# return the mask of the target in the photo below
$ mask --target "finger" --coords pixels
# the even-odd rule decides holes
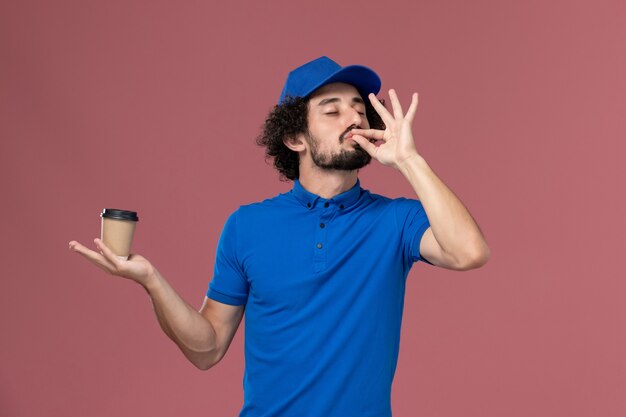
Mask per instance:
[[[386,126],[390,126],[394,120],[393,116],[389,112],[376,97],[373,93],[369,93],[368,97],[374,108],[380,116]]]
[[[404,114],[403,114],[401,105],[395,90],[390,88],[389,92],[389,96],[391,100],[394,113],[394,116],[396,120],[400,120],[404,118]]]
[[[413,93],[411,104],[409,108],[405,117],[410,123],[412,123],[417,109],[419,100],[418,93]]]
[[[88,260],[108,273],[113,273],[115,266],[110,263],[103,255],[92,250],[86,247],[75,241],[71,241],[69,244],[69,249],[80,254]]]
[[[101,239],[96,238],[94,241],[103,254],[106,259],[112,264],[113,264],[115,269],[118,271],[123,261],[121,261],[119,257],[109,248],[107,247]]]
[[[363,136],[367,138],[372,138],[378,140],[386,140],[384,137],[384,131],[376,129],[358,129],[356,128],[349,131],[353,134],[357,134]]]
[[[377,151],[377,146],[370,142],[369,141],[369,140],[362,136],[358,135],[354,135],[353,134],[352,139],[356,142],[369,154],[374,158]]]

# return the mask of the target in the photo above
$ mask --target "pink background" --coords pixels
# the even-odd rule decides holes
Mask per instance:
[[[394,416],[526,417],[531,416],[626,416],[626,285],[623,274],[626,82],[626,4],[622,1],[478,1],[432,2],[234,2],[217,6],[214,2],[57,2],[5,1],[0,7],[0,155],[2,276],[0,286],[0,416],[235,416],[242,405],[243,322],[225,359],[207,373],[195,369],[161,331],[146,293],[135,283],[107,275],[67,248],[71,239],[91,246],[100,232],[100,212],[104,206],[137,210],[140,218],[133,249],[153,262],[185,300],[199,308],[212,275],[216,244],[225,219],[236,207],[290,190],[292,183],[283,183],[253,142],[267,113],[276,102],[289,69],[324,54],[344,65],[359,63],[373,67],[383,78],[383,99],[393,86],[407,107],[413,90],[421,95],[414,126],[417,149],[446,184],[459,196],[484,231],[493,256],[480,270],[456,272],[417,263],[409,275],[399,362],[393,387]],[[374,162],[359,175],[364,189],[394,197],[415,195],[400,173]]]

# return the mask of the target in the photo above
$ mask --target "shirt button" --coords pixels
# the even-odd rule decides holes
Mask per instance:
[[[344,209],[344,205],[342,205],[344,204],[340,205],[340,209]]]
[[[311,203],[307,203],[307,207],[311,208],[309,207],[311,207]]]
[[[323,245],[321,244],[323,243],[317,243],[317,245],[316,245],[318,249],[321,249]]]
[[[325,224],[324,223],[320,223],[320,228],[324,228],[325,226]]]
[[[329,207],[329,203],[327,202],[325,202],[324,207]]]

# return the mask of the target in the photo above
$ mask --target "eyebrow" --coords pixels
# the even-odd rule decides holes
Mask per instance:
[[[324,99],[318,103],[318,106],[322,106],[326,104],[332,103],[340,101],[340,99],[336,97],[330,97],[332,98],[328,98]],[[358,103],[365,104],[363,99],[359,97],[353,97],[352,100],[353,103]]]

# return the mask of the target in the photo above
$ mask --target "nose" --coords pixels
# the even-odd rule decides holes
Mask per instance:
[[[350,127],[351,126],[353,125],[358,127],[361,126],[365,117],[361,115],[357,109],[351,108],[348,113],[347,119],[347,123]]]

